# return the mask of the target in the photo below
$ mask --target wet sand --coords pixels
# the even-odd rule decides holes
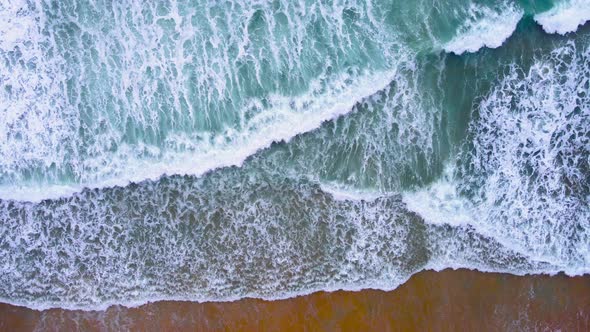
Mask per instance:
[[[441,272],[425,271],[413,276],[408,282],[391,292],[368,290],[357,292],[322,292],[286,300],[270,301],[251,299],[222,303],[162,302],[152,303],[136,308],[112,307],[105,311],[93,312],[58,310],[37,311],[0,303],[0,331],[15,331],[48,330],[52,331],[79,330],[90,331],[113,330],[143,330],[148,331],[181,330],[213,331],[226,330],[316,331],[359,330],[395,331],[420,330],[543,330],[590,331],[590,276],[569,278],[563,275],[553,276],[518,276],[462,270],[446,270]]]

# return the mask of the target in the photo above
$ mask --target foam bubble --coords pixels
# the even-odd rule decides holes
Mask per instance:
[[[590,50],[586,45],[579,48],[571,42],[534,64],[527,73],[513,66],[508,75],[492,93],[480,103],[478,121],[473,124],[476,151],[468,172],[474,171],[475,176],[465,190],[475,192],[480,204],[488,214],[486,220],[488,227],[500,237],[508,239],[513,243],[526,249],[534,256],[569,266],[588,266],[590,259],[581,244],[587,242],[590,237],[590,206],[587,201],[590,190],[588,167],[590,152],[590,100],[588,94],[588,86],[590,78]]]
[[[28,40],[35,39],[38,32],[38,25],[36,21],[36,17],[32,15],[26,15],[35,10],[33,5],[26,1],[16,1],[4,2],[0,4],[0,20],[2,20],[2,24],[0,26],[0,49],[6,50],[10,50]]]

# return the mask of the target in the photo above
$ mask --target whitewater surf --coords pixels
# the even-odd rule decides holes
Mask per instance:
[[[587,0],[531,1],[294,1],[66,1],[19,0],[0,5],[0,301],[35,308],[101,309],[117,304],[132,306],[159,300],[228,301],[247,297],[278,299],[324,290],[394,289],[423,269],[463,268],[519,274],[564,272],[572,276],[590,272],[590,49],[589,4]]]

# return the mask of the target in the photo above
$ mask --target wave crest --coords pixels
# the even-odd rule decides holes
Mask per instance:
[[[545,32],[550,33],[564,34],[576,31],[578,27],[586,23],[590,18],[590,0],[572,0],[570,1],[564,1],[546,12],[535,15],[534,18],[537,23],[541,25]]]
[[[514,32],[518,23],[523,16],[524,12],[520,9],[513,6],[505,6],[498,10],[472,5],[469,11],[469,17],[463,25],[459,28],[455,37],[444,45],[444,51],[454,53],[459,55],[466,52],[471,53],[475,52],[484,47],[493,48],[500,47]]]

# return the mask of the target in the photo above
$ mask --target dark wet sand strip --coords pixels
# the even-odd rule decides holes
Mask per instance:
[[[518,276],[462,270],[447,270],[440,272],[426,271],[413,276],[408,282],[391,292],[368,290],[357,292],[322,292],[295,298],[277,301],[250,299],[224,303],[158,302],[136,308],[112,307],[105,311],[95,312],[72,311],[55,309],[44,311],[37,311],[0,303],[0,331],[60,330],[83,330],[88,331],[111,330],[140,330],[151,331],[174,330],[196,330],[200,331],[235,330],[249,331],[256,330],[292,331],[341,330],[381,331],[414,330],[536,330],[590,331],[590,276],[569,278],[563,275],[553,276]]]

